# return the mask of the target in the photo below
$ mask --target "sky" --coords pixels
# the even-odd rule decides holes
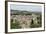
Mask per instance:
[[[37,5],[38,6],[34,5],[19,5],[11,4],[10,7],[11,10],[21,10],[32,11],[37,11],[41,12],[42,11],[42,7]]]

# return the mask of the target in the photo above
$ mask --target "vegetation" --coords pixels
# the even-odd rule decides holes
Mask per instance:
[[[21,28],[19,25],[19,23],[16,19],[14,24],[12,21],[12,18],[11,21],[11,29],[16,29]]]
[[[30,26],[32,28],[37,28],[42,26],[42,22],[41,18],[42,20],[41,16],[41,14],[39,18],[38,16],[37,19],[38,23],[36,24],[35,25],[33,19],[31,23]]]

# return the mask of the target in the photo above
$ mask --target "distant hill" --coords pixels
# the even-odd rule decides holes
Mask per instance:
[[[36,12],[31,11],[27,11],[23,10],[24,11],[20,10],[11,10],[11,14],[15,14],[13,15],[20,14],[27,14],[31,15],[32,13],[35,14],[41,14],[41,12],[36,11],[38,12],[34,11]]]

